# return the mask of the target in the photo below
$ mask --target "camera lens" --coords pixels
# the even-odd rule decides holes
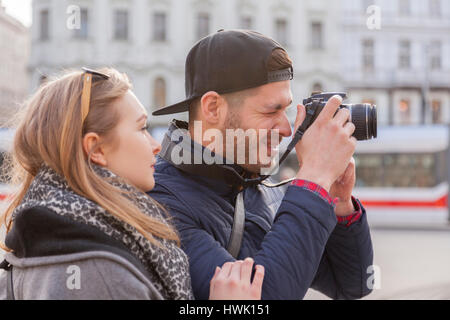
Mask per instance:
[[[368,140],[377,137],[377,119],[376,106],[368,104],[347,104],[345,105],[341,105],[340,108],[346,108],[350,110],[352,123],[356,126],[353,135],[357,140]]]

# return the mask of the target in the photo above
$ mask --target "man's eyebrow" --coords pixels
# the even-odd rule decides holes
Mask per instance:
[[[147,116],[148,115],[144,114],[138,118],[136,122],[140,122],[142,120],[147,118]]]
[[[279,110],[283,109],[283,106],[280,104],[276,104],[274,105],[268,105],[267,108],[274,109],[278,111]],[[291,100],[293,99],[291,99],[288,105],[287,106],[287,107],[291,105],[293,101]]]

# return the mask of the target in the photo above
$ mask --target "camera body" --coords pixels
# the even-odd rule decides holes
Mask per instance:
[[[377,114],[375,105],[367,104],[343,104],[338,107],[341,108],[347,108],[350,112],[350,120],[355,126],[355,131],[352,135],[358,140],[369,140],[377,137]],[[303,105],[305,106],[307,115],[310,115],[310,120],[307,128],[311,125],[323,109],[329,99],[335,95],[340,95],[344,100],[346,97],[346,93],[338,92],[329,92],[325,93],[317,92],[313,92],[309,98],[303,100]]]

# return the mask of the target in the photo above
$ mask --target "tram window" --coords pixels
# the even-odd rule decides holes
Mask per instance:
[[[356,186],[362,187],[434,187],[445,179],[445,155],[442,153],[425,153],[421,154],[359,154],[355,155],[356,165],[356,175],[357,177]]]

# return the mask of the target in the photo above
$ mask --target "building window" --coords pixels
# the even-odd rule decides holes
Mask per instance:
[[[160,77],[159,77],[154,80],[153,95],[153,104],[155,108],[161,107],[166,105],[166,83],[164,79]]]
[[[276,19],[275,24],[276,41],[278,41],[281,45],[286,46],[288,43],[288,33],[287,20],[282,18],[278,18],[280,19]]]
[[[399,111],[399,116],[400,124],[410,124],[411,122],[411,110],[410,101],[407,99],[402,99],[399,103],[399,107],[398,105]]]
[[[323,47],[323,30],[322,23],[318,22],[312,22],[311,25],[311,45],[313,49],[322,49]]]
[[[240,20],[240,25],[242,29],[246,29],[249,30],[253,28],[252,18],[248,16],[242,16]]]
[[[440,100],[432,100],[431,104],[432,118],[432,123],[434,124],[438,124],[443,123],[442,118],[442,105]]]
[[[441,43],[440,41],[432,41],[430,45],[430,53],[429,51],[430,57],[429,55],[430,61],[430,69],[433,70],[437,70],[441,69],[441,52],[442,48]]]
[[[441,1],[439,0],[429,0],[429,4],[430,16],[436,18],[441,16]]]
[[[366,39],[362,40],[362,61],[363,69],[364,71],[368,71],[370,72],[374,70],[375,62],[374,46],[374,42],[373,39]]]
[[[410,1],[408,0],[398,0],[399,2],[398,1],[399,9],[398,7],[399,13],[400,15],[404,16],[408,16],[411,14],[411,10]]]
[[[123,9],[120,9],[115,11],[114,16],[114,38],[118,40],[127,40],[128,38],[128,11]]]
[[[80,11],[80,28],[74,29],[74,37],[80,39],[87,39],[88,37],[88,9],[84,8],[83,7]]]
[[[409,69],[411,65],[411,58],[410,54],[411,50],[411,44],[409,40],[401,40],[399,44],[399,68],[402,69]]]
[[[49,38],[49,10],[47,9],[45,9],[40,11],[40,40],[48,40]]]
[[[159,41],[163,42],[167,40],[167,23],[166,14],[164,13],[160,12],[158,13],[154,13],[153,16],[153,40],[155,41]]]
[[[210,17],[208,13],[199,13],[197,16],[197,25],[196,34],[198,39],[200,39],[209,35],[210,31]]]

